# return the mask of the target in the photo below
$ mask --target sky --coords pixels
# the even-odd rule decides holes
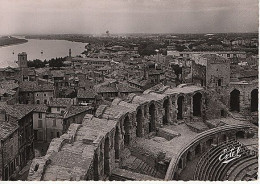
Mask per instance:
[[[258,0],[0,0],[0,35],[27,34],[101,34],[106,32],[107,29],[111,34],[123,33],[207,33],[240,32],[254,32],[258,31]]]

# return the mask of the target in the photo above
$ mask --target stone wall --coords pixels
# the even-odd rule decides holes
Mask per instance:
[[[43,180],[43,176],[46,178],[50,177],[50,172],[44,172],[44,168],[48,170],[55,166],[46,167],[49,163],[57,163],[53,159],[64,152],[63,148],[71,154],[74,154],[74,149],[80,149],[77,144],[87,147],[81,153],[82,160],[87,159],[88,163],[84,168],[80,170],[78,178],[87,179],[101,180],[109,176],[112,170],[120,165],[126,150],[134,141],[138,137],[146,137],[150,134],[156,134],[157,131],[165,126],[175,124],[181,120],[177,117],[178,111],[182,111],[183,116],[181,121],[195,123],[198,118],[203,119],[206,113],[207,108],[205,103],[206,99],[205,91],[201,87],[195,86],[186,86],[175,88],[164,86],[159,89],[145,91],[142,95],[130,94],[126,100],[119,99],[115,99],[110,106],[102,105],[97,110],[95,116],[87,114],[83,120],[82,125],[71,124],[69,131],[57,139],[53,139],[47,152],[46,156],[41,159],[34,161],[31,167],[28,180]],[[178,98],[183,96],[182,108],[178,108]],[[39,165],[37,171],[35,167],[38,163]],[[70,167],[72,174],[74,171]],[[72,177],[73,180],[77,178]]]
[[[166,173],[165,180],[177,180],[179,176],[186,166],[188,161],[192,160],[193,159],[195,155],[200,154],[204,152],[209,149],[212,144],[219,144],[222,142],[230,140],[235,140],[236,138],[236,133],[240,131],[242,131],[246,133],[250,129],[250,125],[241,124],[237,124],[239,125],[230,125],[222,126],[208,130],[199,134],[190,144],[186,145],[180,149],[172,159],[170,163]]]
[[[5,140],[1,141],[0,150],[2,150],[0,156],[1,156],[0,160],[0,164],[1,168],[0,167],[0,172],[3,178],[1,179],[7,180],[10,178],[10,174],[14,174],[16,169],[16,166],[19,166],[19,161],[17,164],[16,161],[17,161],[19,148],[18,143],[18,129],[14,132],[8,137]],[[6,168],[8,171],[8,178],[4,178],[4,172]],[[4,158],[4,160],[1,159]],[[19,170],[18,167],[17,169]]]

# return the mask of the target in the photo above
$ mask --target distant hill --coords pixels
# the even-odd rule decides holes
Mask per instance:
[[[28,40],[24,39],[17,38],[9,36],[2,36],[4,37],[0,37],[0,47],[2,46],[6,46],[11,45],[20,44],[28,42]]]

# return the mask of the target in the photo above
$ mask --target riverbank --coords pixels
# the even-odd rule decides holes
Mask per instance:
[[[0,37],[0,47],[4,47],[13,45],[22,44],[28,42],[28,40],[24,39],[17,38],[9,36],[2,36],[4,37]]]

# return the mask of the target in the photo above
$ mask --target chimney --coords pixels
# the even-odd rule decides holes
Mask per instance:
[[[6,121],[7,117],[6,119],[6,111],[4,109],[0,109],[0,122]]]

